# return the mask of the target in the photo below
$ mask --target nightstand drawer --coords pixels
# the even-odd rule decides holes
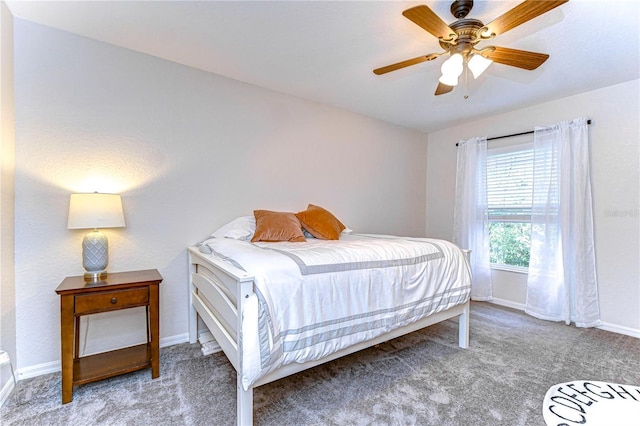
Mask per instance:
[[[103,292],[75,296],[75,314],[86,314],[94,312],[102,312],[130,307],[147,305],[149,300],[149,292],[147,287],[133,289],[109,292]]]

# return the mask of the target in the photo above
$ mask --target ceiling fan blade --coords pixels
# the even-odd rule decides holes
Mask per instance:
[[[485,49],[481,52],[482,56],[492,60],[497,63],[516,67],[528,70],[533,70],[537,68],[549,58],[549,55],[540,53],[500,47],[494,47],[493,49],[489,48]]]
[[[438,85],[434,94],[436,96],[444,94],[451,92],[454,88],[454,86],[451,86],[440,83],[438,83]]]
[[[503,33],[543,14],[569,1],[567,0],[527,0],[510,10],[485,26],[489,29],[482,34],[489,34],[498,35]]]
[[[380,75],[406,67],[427,61],[432,61],[443,54],[439,54],[434,53],[425,55],[393,64],[376,69],[373,71],[376,75]]]
[[[452,40],[457,38],[457,34],[436,14],[426,5],[421,5],[405,10],[402,14],[407,18],[422,28],[436,37],[448,40]]]

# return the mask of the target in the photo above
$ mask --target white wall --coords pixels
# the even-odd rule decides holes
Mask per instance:
[[[14,274],[14,164],[14,90],[13,23],[13,16],[4,2],[0,0],[0,156],[0,347],[10,355],[12,361],[16,359],[15,285]],[[13,383],[11,379],[10,370],[4,366],[0,374],[0,403],[4,399]]]
[[[640,155],[640,81],[634,80],[628,82],[464,124],[429,134],[427,164],[427,235],[444,238],[452,238],[455,183],[456,141],[476,136],[496,136],[530,130],[534,127],[585,116],[593,120],[590,130],[596,249],[601,315],[606,327],[640,336],[640,219],[639,215]],[[509,304],[524,304],[526,278],[509,273],[493,271],[497,283],[493,295]]]
[[[80,243],[85,231],[66,230],[69,193],[82,191],[121,192],[127,227],[104,230],[110,240],[111,271],[157,268],[165,278],[161,290],[161,343],[187,338],[187,246],[198,241],[232,218],[252,213],[252,209],[303,210],[309,202],[326,207],[356,231],[424,236],[426,160],[426,135],[355,114],[273,92],[17,19],[15,23],[16,65],[16,254],[18,365],[22,372],[56,368],[59,360],[59,300],[54,290],[65,276],[82,274]],[[130,324],[142,324],[142,312],[125,312],[90,319],[85,354],[145,337]]]

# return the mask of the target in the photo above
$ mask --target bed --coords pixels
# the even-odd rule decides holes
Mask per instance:
[[[458,345],[467,349],[469,341],[469,300],[471,284],[469,253],[446,241],[422,238],[403,238],[385,235],[353,234],[341,224],[339,235],[332,239],[316,238],[305,231],[303,240],[249,241],[248,236],[259,235],[251,216],[233,221],[197,245],[188,248],[190,273],[189,292],[190,311],[189,326],[190,343],[198,340],[198,317],[205,324],[237,372],[237,425],[248,425],[253,423],[253,388],[445,320],[459,316]],[[243,220],[249,229],[245,232],[236,225]]]

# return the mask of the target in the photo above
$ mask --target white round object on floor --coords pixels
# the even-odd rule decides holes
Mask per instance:
[[[543,416],[547,426],[583,425],[588,426],[635,426],[640,424],[640,387],[637,386],[586,380],[580,380],[554,385],[548,390],[545,396],[543,406]]]

